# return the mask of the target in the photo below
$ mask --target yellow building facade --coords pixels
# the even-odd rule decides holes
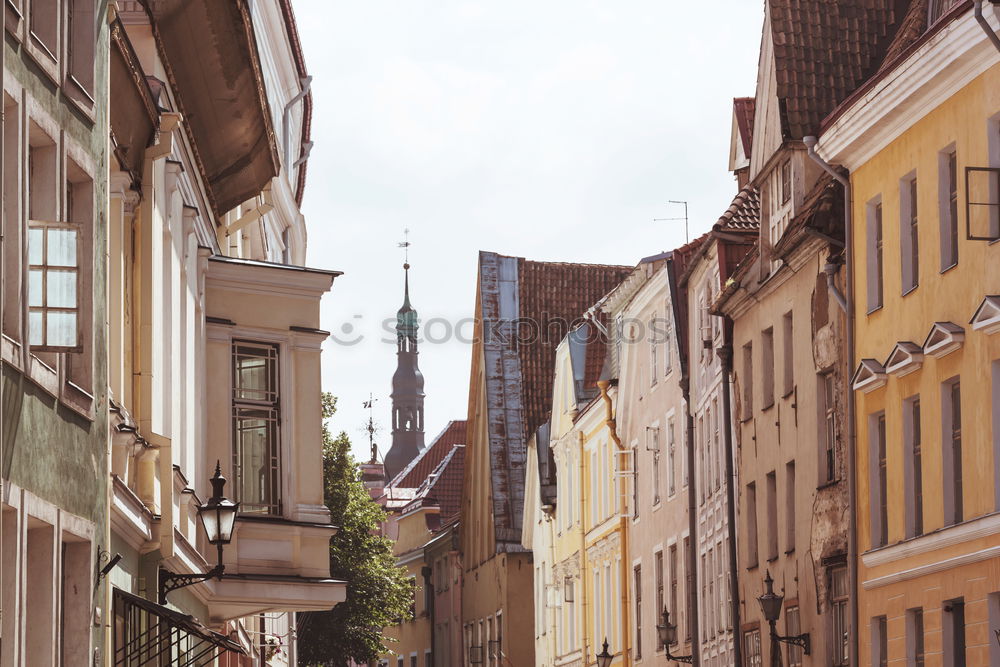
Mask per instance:
[[[994,242],[1000,229],[1000,55],[969,4],[961,3],[944,13],[826,122],[817,150],[824,159],[849,170],[853,199],[851,210],[855,355],[854,367],[856,497],[858,637],[860,664],[1000,665],[1000,491],[1000,297],[1000,247]],[[984,19],[994,34],[1000,24],[996,9],[987,3]],[[967,194],[985,205],[967,207]]]

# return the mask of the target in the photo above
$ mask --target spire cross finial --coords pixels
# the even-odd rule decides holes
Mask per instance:
[[[373,404],[375,400],[370,392],[369,399],[362,404],[369,410],[369,418],[366,428],[369,438],[371,453],[371,458],[370,463],[377,463],[378,454],[376,445],[374,439],[376,428],[373,417]]]
[[[408,249],[411,244],[408,239],[410,231],[407,227],[404,231],[404,241],[397,244],[399,247],[404,249],[404,268],[407,269],[409,268],[408,259]]]

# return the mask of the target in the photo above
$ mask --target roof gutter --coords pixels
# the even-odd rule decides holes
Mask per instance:
[[[850,181],[816,153],[817,137],[809,136],[803,138],[809,157],[843,186],[844,192],[845,256],[846,276],[846,297],[837,290],[834,280],[835,264],[832,271],[825,267],[829,289],[845,312],[847,323],[845,335],[847,351],[847,367],[845,377],[849,379],[852,373],[855,354],[854,324],[855,318],[854,285],[852,193]],[[856,448],[857,430],[855,420],[855,396],[848,379],[845,385],[848,433],[846,470],[848,479],[849,507],[853,509],[849,514],[848,552],[847,558],[850,588],[852,592],[850,610],[851,639],[850,644],[850,664],[859,665],[859,638],[858,633],[859,611],[857,598],[858,580]]]
[[[289,153],[290,149],[289,134],[289,126],[291,110],[295,105],[308,95],[311,89],[312,77],[308,75],[300,78],[300,91],[290,100],[286,104],[283,111],[282,122],[282,134],[283,150],[285,161],[285,168],[289,173],[292,168],[298,166],[307,158],[309,150],[311,150],[312,142],[307,142],[303,146],[304,155],[297,160],[293,165]]]
[[[1000,39],[989,24],[983,14],[983,0],[974,0],[974,14],[975,18],[989,39],[999,52],[1000,50]],[[995,0],[991,0],[991,4],[1000,4]]]

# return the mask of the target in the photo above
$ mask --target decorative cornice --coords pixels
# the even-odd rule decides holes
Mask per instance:
[[[985,537],[1000,534],[1000,513],[994,513],[976,519],[940,529],[931,533],[862,554],[862,563],[869,568],[882,566],[916,556],[926,554],[943,548],[968,542]]]

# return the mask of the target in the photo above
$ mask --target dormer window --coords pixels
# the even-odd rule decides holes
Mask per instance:
[[[792,216],[793,186],[791,159],[786,159],[777,166],[771,173],[763,189],[764,197],[764,214],[767,218],[768,244],[772,251],[777,245],[784,233]],[[771,267],[772,272],[778,268],[779,263],[772,258]]]

